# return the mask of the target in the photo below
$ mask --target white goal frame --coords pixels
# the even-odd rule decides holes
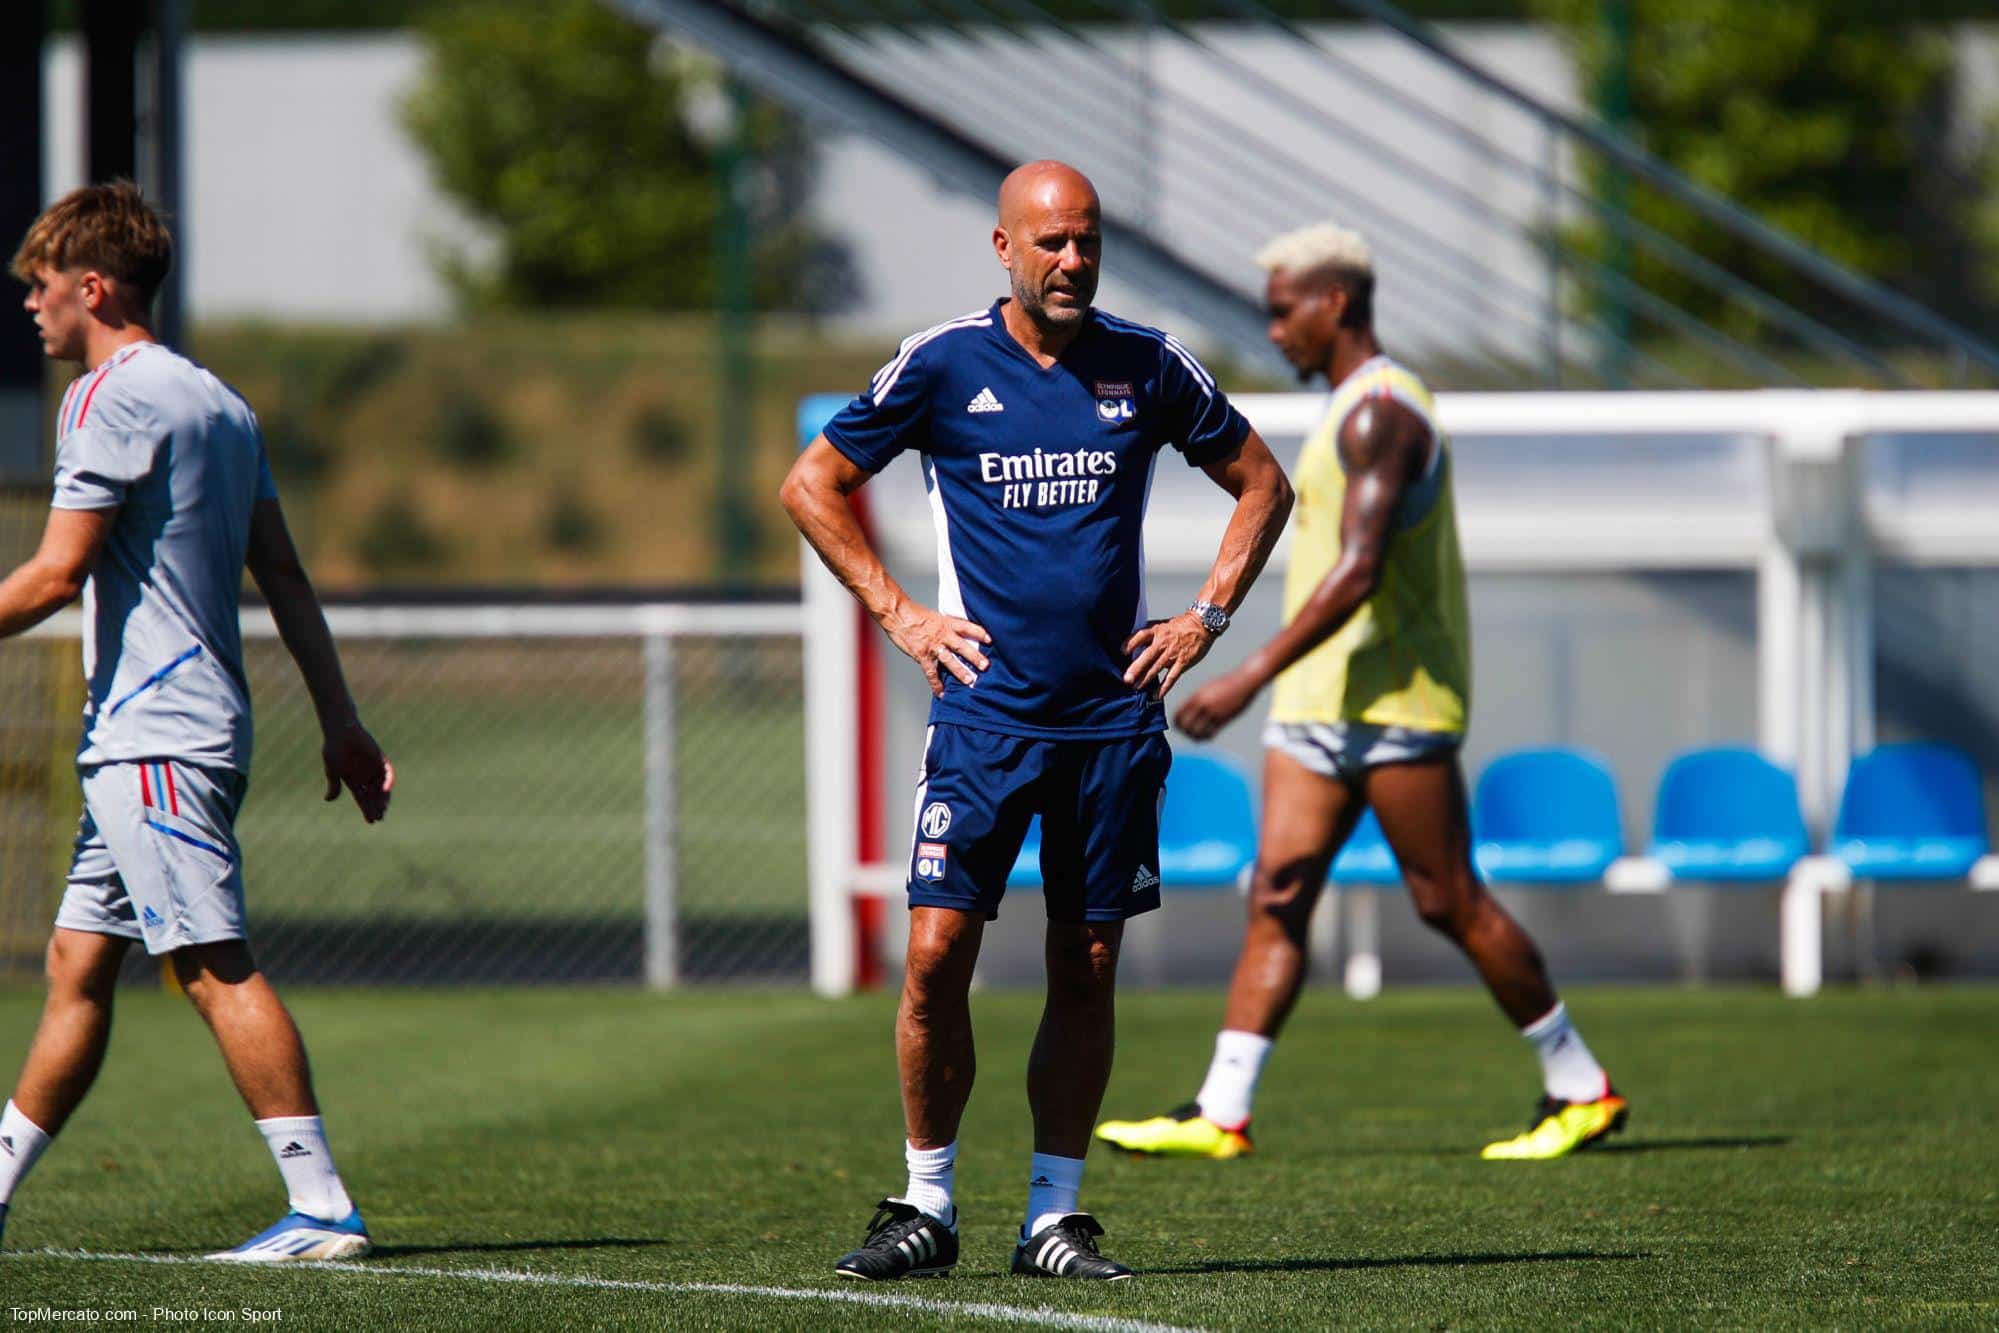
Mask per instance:
[[[781,603],[652,603],[626,604],[535,604],[331,605],[324,612],[336,642],[387,640],[598,639],[631,641],[640,647],[643,665],[644,847],[644,982],[651,989],[667,989],[680,983],[680,915],[675,848],[678,841],[675,658],[677,644],[688,638],[799,638],[804,624],[800,605]],[[75,640],[80,636],[84,620],[73,607],[29,631],[33,637]],[[239,621],[245,641],[276,639],[277,627],[263,606],[247,606]]]

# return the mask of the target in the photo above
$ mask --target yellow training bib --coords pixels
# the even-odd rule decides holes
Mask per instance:
[[[1286,623],[1294,619],[1339,559],[1346,477],[1338,451],[1338,437],[1350,413],[1368,398],[1392,398],[1417,414],[1432,433],[1432,455],[1424,475],[1406,490],[1396,516],[1378,588],[1345,625],[1278,676],[1271,715],[1278,722],[1355,722],[1462,734],[1469,722],[1471,651],[1466,581],[1456,528],[1449,443],[1436,427],[1432,395],[1415,375],[1384,355],[1362,364],[1337,387],[1325,417],[1306,442],[1295,469],[1296,513],[1283,607]]]

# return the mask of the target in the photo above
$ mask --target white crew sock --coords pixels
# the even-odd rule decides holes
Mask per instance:
[[[1609,1086],[1608,1077],[1570,1021],[1565,1004],[1559,1002],[1550,1012],[1521,1030],[1523,1036],[1537,1048],[1543,1068],[1545,1090],[1550,1097],[1573,1102],[1591,1102],[1606,1096]]]
[[[15,1191],[50,1142],[50,1136],[31,1121],[9,1099],[0,1115],[0,1209],[8,1206]]]
[[[903,1199],[928,1215],[948,1224],[954,1220],[953,1183],[957,1144],[955,1140],[940,1149],[920,1149],[906,1142],[905,1157],[908,1170],[908,1183]]]
[[[266,1118],[255,1122],[263,1135],[287,1188],[291,1210],[327,1221],[341,1221],[354,1210],[327,1144],[322,1117],[316,1116]]]
[[[1255,1089],[1265,1062],[1274,1044],[1273,1039],[1245,1031],[1224,1029],[1218,1033],[1211,1065],[1196,1100],[1203,1116],[1226,1129],[1240,1129],[1249,1122]]]
[[[1078,1198],[1085,1164],[1082,1158],[1070,1158],[1036,1152],[1031,1156],[1031,1176],[1023,1241],[1063,1217],[1079,1211]]]

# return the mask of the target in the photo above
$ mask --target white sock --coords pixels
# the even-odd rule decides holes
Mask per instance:
[[[953,1183],[957,1144],[955,1140],[944,1147],[935,1149],[920,1149],[906,1142],[905,1157],[908,1170],[908,1184],[902,1198],[926,1214],[948,1224],[954,1220]]]
[[[1079,1211],[1078,1198],[1085,1164],[1082,1158],[1070,1158],[1036,1152],[1031,1156],[1031,1176],[1023,1241],[1065,1216]]]
[[[321,1116],[271,1118],[255,1121],[263,1135],[286,1185],[292,1210],[321,1220],[340,1221],[355,1209],[340,1178],[327,1142]]]
[[[1608,1077],[1570,1021],[1565,1004],[1559,1002],[1550,1012],[1521,1030],[1523,1036],[1536,1047],[1542,1063],[1545,1089],[1550,1097],[1573,1102],[1592,1102],[1606,1095],[1609,1085]]]
[[[1245,1031],[1224,1029],[1218,1033],[1211,1065],[1196,1100],[1204,1117],[1227,1129],[1240,1129],[1249,1122],[1255,1089],[1265,1062],[1274,1044],[1273,1039]]]
[[[50,1136],[31,1121],[9,1099],[0,1115],[0,1209],[8,1206],[16,1189],[50,1142]]]

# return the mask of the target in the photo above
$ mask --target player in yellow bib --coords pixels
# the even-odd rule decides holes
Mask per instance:
[[[1557,998],[1536,945],[1480,883],[1472,864],[1466,794],[1458,753],[1469,719],[1471,668],[1470,620],[1453,503],[1451,451],[1424,383],[1382,352],[1372,325],[1374,270],[1363,238],[1328,223],[1280,237],[1262,251],[1271,340],[1306,380],[1322,374],[1334,388],[1327,414],[1301,450],[1294,479],[1297,501],[1282,630],[1237,668],[1194,692],[1173,719],[1187,735],[1205,740],[1243,712],[1266,685],[1277,682],[1267,729],[1262,823],[1246,933],[1209,1072],[1194,1102],[1160,1117],[1101,1124],[1097,1137],[1136,1153],[1225,1158],[1247,1154],[1253,1093],[1265,1060],[1304,983],[1307,927],[1335,856],[1366,808],[1374,808],[1421,917],[1464,950],[1502,1009],[1540,1054],[1545,1090],[1526,1133],[1485,1147],[1487,1160],[1536,1160],[1563,1156],[1621,1127],[1628,1111]]]

